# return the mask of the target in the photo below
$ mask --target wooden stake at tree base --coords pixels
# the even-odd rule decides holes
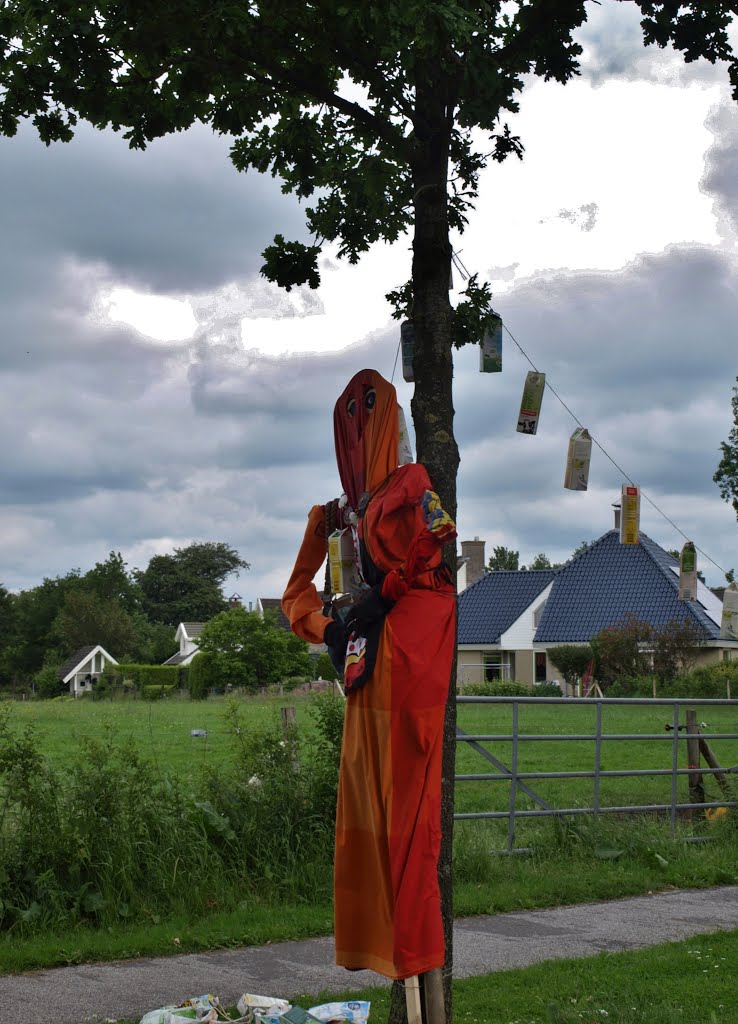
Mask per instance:
[[[419,977],[415,975],[404,980],[406,1000],[408,1024],[423,1024]]]

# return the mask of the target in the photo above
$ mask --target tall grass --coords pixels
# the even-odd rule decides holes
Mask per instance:
[[[50,763],[32,725],[16,730],[7,708],[0,711],[0,931],[19,937],[86,924],[110,928],[132,919],[158,922],[165,916],[231,909],[248,900],[326,900],[330,891],[332,846],[342,707],[333,697],[321,697],[312,704],[315,741],[300,747],[296,733],[284,733],[276,723],[252,730],[245,725],[235,704],[227,708],[231,755],[221,766],[203,771],[194,782],[164,771],[112,736],[83,740],[76,754],[62,767]]]

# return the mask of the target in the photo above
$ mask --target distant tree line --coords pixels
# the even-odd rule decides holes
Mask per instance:
[[[519,564],[519,551],[500,546],[495,546],[484,570],[488,572],[503,570],[522,571],[530,570],[557,569],[566,563],[553,563],[544,552],[538,553],[528,566]],[[592,542],[583,541],[574,550],[571,557],[574,558],[589,547]]]
[[[228,576],[250,567],[237,551],[224,542],[192,543],[167,555],[154,555],[144,569],[129,569],[120,553],[113,551],[86,573],[74,568],[65,575],[44,579],[40,585],[14,594],[0,584],[0,684],[4,689],[26,687],[44,669],[47,676],[79,648],[100,643],[116,660],[144,664],[159,664],[175,653],[174,633],[180,621],[208,621],[228,608],[221,588]]]

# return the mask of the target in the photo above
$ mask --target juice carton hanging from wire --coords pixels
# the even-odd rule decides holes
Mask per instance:
[[[534,435],[537,431],[545,385],[545,374],[534,371],[529,371],[526,376],[518,419],[517,432]]]
[[[640,509],[640,487],[633,485],[623,484],[621,494],[620,543],[626,545],[636,545],[640,543],[639,531]]]
[[[495,318],[485,334],[480,345],[480,372],[502,372],[502,351],[503,329],[502,319],[495,314]]]
[[[579,491],[587,491],[592,445],[592,440],[586,427],[579,427],[571,435],[568,448],[564,488]]]
[[[416,333],[413,321],[407,320],[402,323],[400,328],[401,340],[402,366],[403,377],[406,382],[414,382],[414,372],[413,363],[415,347],[415,339]]]
[[[738,585],[731,583],[724,592],[720,634],[720,639],[738,639]]]

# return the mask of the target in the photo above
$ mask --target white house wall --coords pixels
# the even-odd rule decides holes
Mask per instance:
[[[517,651],[533,649],[533,641],[537,627],[534,620],[536,609],[549,597],[553,584],[552,580],[543,591],[538,595],[518,618],[500,637],[499,646],[502,650]]]

